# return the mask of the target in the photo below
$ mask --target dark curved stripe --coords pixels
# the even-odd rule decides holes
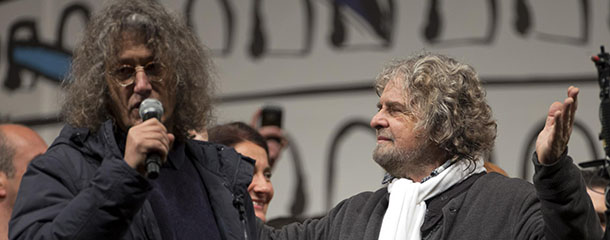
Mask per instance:
[[[245,101],[262,100],[270,98],[289,97],[317,97],[317,95],[327,94],[348,93],[363,92],[374,93],[373,80],[368,80],[350,84],[318,86],[306,87],[298,89],[284,89],[236,94],[230,94],[221,96],[217,99],[219,103],[237,103]],[[539,77],[523,78],[497,77],[481,78],[486,80],[483,83],[485,87],[489,89],[497,87],[545,87],[551,85],[565,84],[582,85],[598,84],[597,75],[581,75],[583,76],[573,75],[575,76],[553,77]],[[27,125],[25,126],[33,126],[53,124],[61,122],[59,118],[55,117],[39,116],[31,116],[33,117],[15,118],[11,122]]]
[[[296,89],[284,89],[256,92],[241,93],[222,96],[218,99],[220,103],[230,103],[280,97],[299,97],[323,94],[346,93],[365,91],[374,92],[373,80],[354,83],[338,85],[315,86]],[[575,75],[564,77],[533,77],[529,78],[499,77],[494,77],[484,78],[483,84],[486,88],[501,87],[520,87],[545,86],[561,84],[583,85],[584,84],[598,84],[597,75],[583,75],[581,76]]]

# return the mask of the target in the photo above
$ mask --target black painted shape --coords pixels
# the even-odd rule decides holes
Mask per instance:
[[[363,29],[372,29],[374,35],[380,39],[379,44],[371,44],[353,45],[349,46],[349,50],[368,50],[380,48],[385,49],[391,47],[394,28],[395,15],[394,0],[387,0],[387,9],[382,9],[377,1],[381,0],[351,0],[354,2],[361,5],[363,12],[361,14],[364,21],[354,21],[355,24],[366,23],[370,26]],[[346,21],[342,13],[342,9],[347,7],[338,0],[330,0],[332,8],[332,25],[330,37],[331,46],[338,48],[347,48],[346,42],[347,38],[347,34]]]
[[[24,50],[24,49],[41,51],[47,56],[51,56],[67,58],[71,57],[72,53],[66,49],[60,48],[54,45],[39,42],[37,31],[37,26],[35,21],[30,19],[16,21],[11,27],[9,33],[8,51],[7,55],[8,61],[8,71],[3,86],[10,91],[14,91],[23,86],[20,73],[25,70],[34,73],[34,80],[28,88],[33,88],[41,75],[52,82],[57,84],[61,83],[64,76],[46,71],[42,68],[37,68],[36,66],[32,66],[17,62],[15,52],[18,50]],[[29,31],[30,37],[23,39],[17,39],[17,32]],[[39,64],[42,60],[37,59],[29,63],[38,61]],[[59,70],[59,68],[55,68],[54,70]],[[57,64],[57,62],[53,62],[53,64]],[[64,67],[68,67],[69,63]]]
[[[89,21],[91,16],[91,12],[88,6],[82,4],[76,3],[69,6],[63,10],[61,16],[60,20],[56,34],[57,35],[56,44],[56,48],[63,49],[68,52],[72,52],[63,46],[64,40],[64,33],[66,25],[68,19],[72,14],[81,13],[84,20],[85,26]]]
[[[534,128],[531,129],[527,139],[526,145],[522,148],[526,150],[522,154],[522,166],[521,171],[520,178],[525,179],[529,172],[532,167],[531,157],[535,149],[535,143],[537,139],[539,133],[543,130],[545,123],[546,119],[543,119],[536,124]],[[576,119],[575,118],[574,123],[573,133],[575,130],[582,132],[584,135],[588,145],[591,159],[586,159],[587,161],[590,160],[601,159],[598,155],[599,150],[598,145],[599,144],[594,134],[592,134],[585,124]]]
[[[530,13],[529,7],[526,2],[526,0],[515,0],[515,6],[516,18],[514,22],[514,26],[516,30],[519,35],[523,36],[528,34],[531,28],[532,23]]]
[[[8,52],[8,69],[6,77],[3,86],[10,91],[13,91],[21,87],[21,83],[22,81],[19,73],[20,73],[23,67],[14,62],[13,51],[18,44],[38,44],[38,40],[37,27],[35,21],[27,19],[18,21],[12,25],[9,31],[9,40],[7,48]],[[29,31],[30,36],[29,39],[23,40],[17,40],[16,35],[18,31],[23,31],[25,30]]]
[[[373,28],[375,32],[381,39],[385,40],[384,44],[388,45],[392,42],[393,12],[391,12],[386,16],[378,4],[376,0],[363,0],[362,3],[363,7],[365,10],[368,21]],[[390,5],[388,9],[389,11],[393,11],[393,1],[388,1]]]
[[[217,55],[226,56],[230,54],[233,48],[234,42],[235,20],[233,9],[229,1],[230,0],[218,0],[222,6],[221,10],[224,15],[227,28],[224,32],[224,44],[220,50],[216,49],[211,49],[212,55]],[[193,12],[195,0],[188,0],[185,6],[184,11],[186,18],[187,25],[194,31]]]
[[[431,0],[427,21],[424,25],[423,32],[425,42],[441,47],[453,47],[467,45],[489,45],[494,41],[498,28],[498,19],[499,17],[497,0],[488,0],[487,6],[489,7],[490,15],[488,27],[485,35],[480,37],[459,38],[451,39],[438,39],[443,29],[443,18],[440,10],[442,5],[436,0]]]
[[[590,13],[589,9],[590,7],[589,0],[581,0],[581,17],[582,15],[581,24],[581,31],[580,36],[576,37],[541,32],[537,32],[537,38],[544,41],[576,45],[585,45],[589,42],[590,22]]]
[[[440,30],[442,26],[442,20],[439,14],[438,4],[438,0],[431,0],[429,9],[428,14],[428,23],[424,29],[424,36],[426,40],[430,42],[433,41],[437,40],[437,39],[440,34]]]
[[[262,0],[254,0],[253,9],[253,17],[252,36],[252,40],[250,44],[250,56],[256,59],[262,56],[262,55],[266,50],[266,40],[264,27],[262,25],[261,12],[261,8]]]
[[[303,0],[304,7],[305,11],[306,21],[306,25],[304,34],[305,38],[305,43],[304,45],[301,53],[304,55],[309,53],[313,47],[314,27],[314,10],[313,5],[310,0]]]
[[[335,47],[342,47],[344,44],[346,37],[346,31],[344,22],[342,18],[342,15],[340,14],[339,5],[335,3],[335,4],[332,5],[333,12],[332,21],[332,29],[333,29],[331,33],[331,45]],[[330,0],[333,2],[334,4],[334,0]]]
[[[289,142],[288,147],[290,151],[294,166],[294,174],[296,182],[294,188],[292,204],[290,208],[291,217],[292,216],[298,217],[302,215],[307,205],[307,197],[305,185],[307,181],[306,175],[303,172],[302,162],[300,152],[297,146],[296,142],[290,135],[286,134],[285,136]]]
[[[339,130],[332,139],[331,144],[328,155],[327,162],[327,179],[326,202],[326,209],[329,210],[332,208],[332,200],[334,196],[334,187],[336,172],[336,161],[338,146],[341,142],[346,134],[354,130],[363,128],[370,132],[375,136],[375,130],[369,126],[368,121],[360,119],[351,119],[342,125]]]
[[[250,57],[257,59],[266,55],[275,56],[284,56],[297,57],[304,56],[310,53],[313,45],[314,27],[314,12],[311,0],[300,0],[303,5],[303,10],[305,13],[305,23],[303,35],[304,37],[304,45],[299,49],[276,49],[268,45],[268,41],[269,35],[265,26],[266,19],[264,18],[264,14],[262,10],[263,0],[254,0],[253,9],[252,7],[253,16],[251,38],[249,46],[249,51]]]

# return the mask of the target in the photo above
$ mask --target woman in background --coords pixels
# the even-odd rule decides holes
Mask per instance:
[[[274,192],[272,184],[270,180],[271,176],[271,170],[268,159],[268,148],[265,139],[254,129],[248,125],[242,122],[233,122],[208,129],[208,141],[221,144],[235,148],[235,150],[243,155],[256,160],[255,169],[252,181],[248,188],[249,194],[252,199],[255,211],[255,215],[263,221],[266,221],[266,213],[270,202],[273,196]]]

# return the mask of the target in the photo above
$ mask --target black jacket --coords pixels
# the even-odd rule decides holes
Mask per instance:
[[[468,188],[455,194],[448,194],[452,189],[438,195],[445,198],[441,211],[442,218],[436,220],[430,215],[430,205],[426,214],[422,228],[431,229],[422,234],[422,240],[444,240],[501,239],[505,240],[538,239],[594,240],[602,238],[602,231],[579,170],[572,162],[570,157],[564,154],[560,160],[552,165],[540,165],[537,159],[533,159],[535,166],[534,184],[518,179],[508,178],[496,173],[485,174],[474,180]],[[320,219],[307,220],[302,223],[291,224],[277,230],[259,223],[259,239],[288,240],[377,240],[389,201],[387,186],[373,192],[360,193],[341,202],[324,217]]]
[[[106,121],[97,132],[92,134],[86,129],[76,128],[66,125],[59,136],[49,148],[45,154],[33,160],[23,177],[9,226],[9,239],[162,239],[152,208],[146,197],[152,188],[148,180],[126,164],[114,137],[112,122]],[[223,239],[256,239],[255,224],[252,202],[247,191],[253,172],[253,160],[241,156],[231,148],[199,141],[187,140],[185,150],[187,157],[193,160],[201,179],[196,179],[204,182],[220,233]]]

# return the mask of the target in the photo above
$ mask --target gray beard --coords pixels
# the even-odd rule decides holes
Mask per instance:
[[[419,144],[413,151],[406,151],[392,146],[385,150],[381,149],[380,145],[376,146],[373,152],[373,158],[377,164],[378,164],[394,177],[404,178],[408,178],[410,174],[408,173],[419,173],[424,170],[427,165],[431,162],[426,155],[426,150],[429,149],[429,142],[425,141]]]

